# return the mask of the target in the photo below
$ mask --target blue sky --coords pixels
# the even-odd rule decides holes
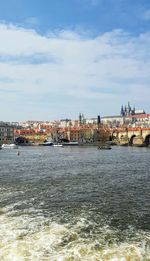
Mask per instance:
[[[3,21],[9,22],[27,27],[33,26],[39,33],[44,34],[49,30],[68,29],[72,29],[81,28],[88,31],[93,35],[94,35],[119,28],[135,34],[149,30],[150,22],[150,12],[149,14],[150,6],[150,1],[148,0],[77,0],[8,0],[0,0],[0,19]]]
[[[146,14],[148,10],[150,10],[150,0],[81,0],[14,0],[0,0],[0,18],[5,21],[22,25],[28,27],[33,26],[39,33],[45,34],[49,30],[66,29],[70,29],[83,28],[83,29],[91,32],[91,34],[96,34],[101,33],[119,28],[129,31],[135,34],[149,30],[150,21],[148,16],[146,19]]]
[[[145,108],[146,112],[150,112],[149,104],[150,86],[150,0],[144,0],[51,0],[0,0],[0,93],[1,101],[0,120],[12,121],[33,119],[38,120],[50,120],[63,118],[65,117],[74,118],[78,117],[79,112],[83,112],[86,117],[95,117],[97,114],[106,115],[118,114],[122,103],[126,103],[129,101],[138,108]]]

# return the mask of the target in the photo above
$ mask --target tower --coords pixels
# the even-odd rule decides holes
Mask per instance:
[[[121,116],[124,116],[124,112],[123,105],[121,107],[121,113],[120,111]]]
[[[82,116],[80,112],[79,114],[79,125],[81,125],[82,121]]]
[[[101,122],[101,119],[99,114],[97,117],[97,123],[98,127]]]
[[[132,109],[130,105],[130,102],[128,102],[128,115],[131,115]]]
[[[127,109],[125,105],[124,111],[124,115],[127,116]]]

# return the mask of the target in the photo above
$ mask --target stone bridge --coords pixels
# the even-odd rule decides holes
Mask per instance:
[[[137,127],[135,128],[120,128],[113,130],[112,135],[112,139],[121,145],[127,145],[144,146],[150,146],[150,128],[143,128]]]

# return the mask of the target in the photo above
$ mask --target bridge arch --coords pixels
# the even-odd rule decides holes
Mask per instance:
[[[148,134],[145,138],[144,142],[146,146],[149,146],[150,144],[150,134]]]
[[[130,137],[129,141],[129,145],[131,145],[132,147],[133,143],[133,139],[137,136],[134,134]]]

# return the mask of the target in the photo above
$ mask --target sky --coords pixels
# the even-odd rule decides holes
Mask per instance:
[[[116,115],[120,114],[120,109],[122,104],[127,104],[129,100],[131,105],[150,113],[150,0],[114,0],[0,0],[0,121],[50,120],[62,119],[66,118],[77,119],[80,112],[84,114],[86,118],[101,116]]]

